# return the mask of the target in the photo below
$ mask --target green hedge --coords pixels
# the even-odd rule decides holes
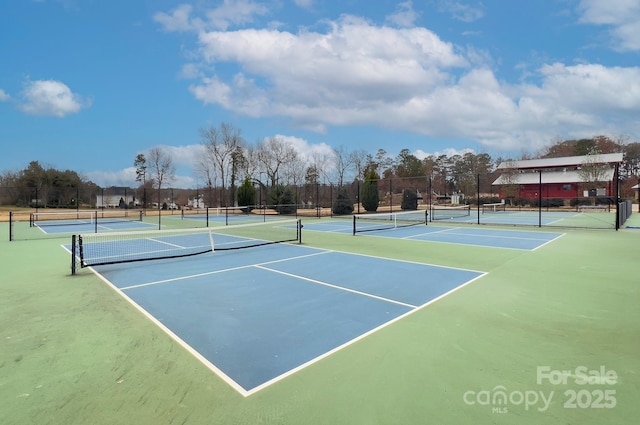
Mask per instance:
[[[345,188],[340,188],[337,195],[336,199],[333,204],[333,209],[332,207],[333,214],[340,215],[344,215],[351,214],[354,209],[353,202],[348,192]]]
[[[417,210],[418,202],[418,197],[416,191],[412,189],[405,189],[403,192],[401,207],[402,210]]]

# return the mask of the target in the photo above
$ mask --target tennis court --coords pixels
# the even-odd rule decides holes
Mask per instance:
[[[586,230],[512,229],[441,222],[352,234],[352,222],[336,219],[304,219],[303,242],[285,242],[238,250],[223,250],[243,243],[245,235],[216,225],[212,243],[205,237],[200,255],[92,266],[99,275],[86,268],[70,275],[69,237],[18,242],[0,241],[1,328],[0,399],[4,401],[4,423],[83,424],[87,423],[328,424],[466,423],[501,424],[631,423],[640,415],[638,353],[640,349],[640,289],[637,284],[638,216],[633,216],[621,231]],[[576,370],[615,372],[616,382],[597,379],[588,384],[578,384]],[[151,246],[153,251],[185,249],[181,239],[157,240]],[[539,370],[570,371],[565,383],[539,378]],[[171,231],[186,227],[184,220],[164,220],[162,225]],[[597,396],[606,391],[615,402],[600,407]],[[288,241],[289,225],[277,228]],[[571,391],[582,398],[572,407]],[[96,252],[107,256],[107,244]],[[259,237],[271,242],[269,231]]]
[[[31,240],[49,238],[55,238],[76,233],[93,233],[157,228],[159,224],[143,221],[143,212],[139,210],[102,210],[84,211],[46,212],[12,213],[10,227],[10,240]]]
[[[167,261],[156,261],[94,267],[99,274],[158,322],[243,395],[248,395],[358,339],[423,307],[438,298],[482,276],[482,272],[441,267],[290,245],[279,245],[266,249],[255,248],[239,251],[223,251]],[[400,283],[397,278],[404,275],[416,276],[407,282]]]
[[[436,242],[496,248],[534,250],[562,236],[562,233],[543,231],[530,231],[466,227],[457,227],[438,225],[425,226],[420,224],[392,229],[378,229],[378,226],[357,235],[362,235],[386,238],[394,238],[430,242]],[[331,221],[327,220],[323,221],[320,221],[305,225],[305,230],[348,234],[353,234],[353,226],[351,222],[335,220]]]
[[[167,216],[171,219],[178,219],[195,226],[224,225],[257,222],[265,222],[269,220],[279,220],[283,218],[274,210],[262,208],[236,207],[210,207],[197,210],[182,210],[180,215]]]
[[[509,209],[504,207],[504,204],[489,204],[489,206],[483,206],[479,210],[467,207],[459,209],[453,208],[446,208],[433,210],[432,219],[438,221],[471,224],[504,225],[525,226],[558,227],[598,228],[611,229],[615,228],[616,222],[616,217],[615,213],[604,207],[585,208],[561,210],[549,210],[545,208],[538,210],[530,210],[513,208]]]
[[[107,223],[96,223],[81,221],[64,220],[56,223],[55,225],[39,224],[35,226],[38,230],[45,234],[53,234],[66,233],[64,234],[81,233],[94,232],[97,227],[98,232],[118,231],[122,231],[146,228],[157,228],[157,224],[155,224],[139,221],[114,221]]]

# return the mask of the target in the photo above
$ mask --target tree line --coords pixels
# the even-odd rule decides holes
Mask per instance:
[[[350,149],[342,145],[327,151],[315,151],[304,156],[288,138],[276,136],[250,143],[243,138],[241,130],[228,123],[199,130],[202,154],[192,168],[200,191],[209,195],[208,206],[230,206],[238,204],[238,189],[244,185],[258,185],[266,191],[283,194],[288,186],[302,186],[333,185],[343,187],[356,181],[430,177],[440,193],[457,192],[469,193],[476,184],[475,175],[491,175],[499,164],[510,159],[531,159],[622,152],[625,158],[621,166],[621,177],[631,186],[635,177],[640,176],[640,143],[621,138],[616,140],[604,136],[582,139],[557,141],[537,154],[523,153],[520,158],[493,157],[487,153],[468,152],[452,155],[440,154],[419,158],[407,149],[402,149],[395,157],[382,148],[373,153],[360,149]],[[91,205],[96,201],[90,198],[102,188],[71,170],[60,170],[32,161],[25,169],[18,171],[6,171],[0,175],[0,203],[25,206],[41,203],[47,206],[72,207],[82,204]],[[170,187],[175,178],[175,166],[168,152],[159,147],[154,147],[145,154],[137,154],[133,162],[139,187],[154,193],[160,206],[162,203],[162,189]]]
[[[12,205],[22,207],[43,207],[66,208],[76,208],[82,205],[92,205],[96,201],[92,198],[98,189],[96,184],[81,177],[75,170],[61,170],[44,166],[39,161],[31,161],[25,169],[18,171],[6,171],[0,175],[0,205]]]
[[[509,159],[500,157],[494,158],[487,153],[468,152],[452,155],[430,155],[421,159],[404,148],[394,157],[381,148],[375,154],[359,149],[350,149],[342,145],[334,148],[329,152],[316,152],[303,156],[287,138],[277,136],[251,143],[243,139],[240,130],[227,123],[223,123],[217,127],[213,126],[199,131],[204,153],[194,167],[194,174],[207,190],[218,190],[217,206],[231,206],[237,204],[237,188],[242,185],[257,182],[272,189],[290,186],[296,187],[332,184],[340,188],[355,181],[384,180],[430,176],[438,190],[445,193],[459,192],[471,193],[476,184],[476,175],[488,176],[495,172],[497,165]],[[624,178],[640,175],[640,144],[623,139],[613,140],[605,136],[597,136],[592,138],[558,141],[536,155],[524,154],[519,159],[527,159],[614,153],[621,152],[625,155],[620,174]]]

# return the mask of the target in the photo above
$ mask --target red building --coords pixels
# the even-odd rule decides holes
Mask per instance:
[[[515,198],[538,199],[542,191],[542,198],[555,198],[568,199],[584,197],[610,197],[615,196],[616,164],[621,164],[623,157],[622,153],[579,156],[502,162],[496,169],[502,174],[493,182],[493,186],[498,186],[501,198],[511,197]]]

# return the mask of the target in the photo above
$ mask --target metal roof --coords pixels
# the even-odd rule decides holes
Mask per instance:
[[[620,163],[623,159],[623,153],[614,153],[610,154],[603,154],[554,158],[512,161],[506,161],[501,163],[496,169],[511,169],[515,168],[520,169],[565,167],[578,166],[584,163]]]
[[[579,183],[584,182],[578,171],[555,171],[551,172],[542,172],[542,184],[565,183]],[[519,184],[523,185],[528,184],[539,184],[540,180],[540,174],[536,172],[528,172],[524,173],[521,173],[510,176],[502,175],[492,183],[493,185],[514,184]],[[603,172],[603,181],[609,181],[613,180],[615,171],[613,168]]]

